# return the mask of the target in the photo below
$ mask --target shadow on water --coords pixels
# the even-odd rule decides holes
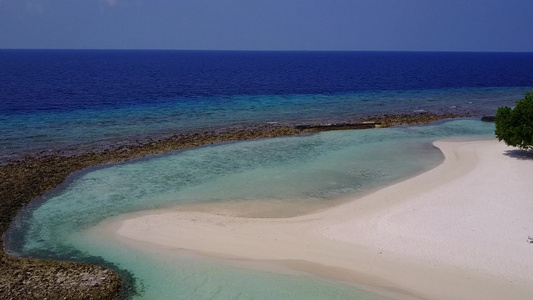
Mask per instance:
[[[528,150],[516,149],[512,149],[514,150],[509,150],[505,151],[504,155],[521,160],[533,160],[533,150]]]

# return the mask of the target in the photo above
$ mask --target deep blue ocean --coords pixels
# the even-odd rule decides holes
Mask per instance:
[[[47,153],[66,148],[70,152],[89,150],[114,144],[186,132],[249,127],[268,123],[291,124],[343,122],[381,114],[426,112],[468,114],[472,116],[493,115],[499,106],[511,106],[533,87],[533,53],[331,52],[261,52],[0,50],[0,163],[26,154]],[[360,130],[332,131],[308,135],[236,142],[202,147],[84,170],[73,175],[63,184],[23,209],[5,236],[5,249],[14,255],[87,262],[106,261],[130,273],[135,279],[135,292],[128,295],[133,299],[349,299],[367,300],[403,299],[400,291],[354,286],[304,273],[266,271],[200,256],[178,249],[146,249],[132,246],[126,242],[104,238],[91,228],[106,219],[144,210],[216,204],[231,207],[255,207],[257,216],[281,217],[323,209],[431,169],[443,161],[443,154],[431,144],[438,139],[453,137],[494,138],[494,124],[472,118],[441,122],[429,125]]]
[[[4,161],[25,154],[68,148],[75,150],[91,149],[120,141],[150,137],[155,138],[182,132],[216,128],[239,127],[275,122],[283,124],[318,123],[350,121],[369,116],[390,113],[411,113],[419,111],[469,113],[475,115],[492,114],[499,105],[511,105],[533,86],[533,53],[382,52],[267,52],[221,51],[31,50],[0,50],[0,160]]]

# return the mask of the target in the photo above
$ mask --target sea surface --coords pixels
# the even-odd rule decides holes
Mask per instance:
[[[436,112],[470,113],[477,116],[494,113],[498,106],[511,105],[533,86],[533,53],[359,52],[285,52],[179,51],[15,50],[0,50],[0,162],[19,158],[25,154],[52,153],[58,149],[85,150],[120,142],[162,137],[175,133],[252,126],[268,123],[291,124],[324,123],[348,121],[370,116],[395,113]]]
[[[475,116],[493,115],[498,106],[511,106],[533,87],[533,53],[333,52],[263,52],[0,50],[0,156],[3,162],[36,153],[49,153],[66,148],[73,152],[109,146],[129,140],[163,137],[175,133],[250,127],[267,123],[296,124],[342,122],[381,114],[428,112],[453,112]],[[20,213],[6,237],[6,249],[15,255],[91,262],[106,261],[130,272],[135,279],[137,293],[129,295],[135,299],[387,299],[363,289],[301,273],[279,273],[233,265],[176,250],[177,255],[124,248],[120,243],[104,242],[90,232],[90,228],[107,218],[130,212],[190,204],[272,202],[306,206],[333,203],[339,198],[354,197],[425,171],[443,162],[442,153],[431,144],[433,140],[450,137],[494,137],[494,125],[471,118],[420,126],[325,132],[310,135],[228,143],[175,152],[82,171],[71,176],[64,184],[31,204]]]

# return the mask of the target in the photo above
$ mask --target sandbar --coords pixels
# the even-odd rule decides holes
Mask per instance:
[[[528,238],[533,235],[533,156],[494,140],[470,141],[441,140],[433,143],[443,152],[445,159],[441,165],[422,174],[336,206],[302,216],[278,218],[243,217],[228,210],[197,211],[175,208],[132,213],[106,220],[91,230],[106,232],[109,238],[124,242],[127,247],[148,247],[172,250],[185,250],[220,259],[259,261],[350,284],[363,285],[415,299],[533,299],[533,245]]]

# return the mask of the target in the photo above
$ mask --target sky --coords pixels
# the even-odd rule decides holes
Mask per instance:
[[[199,50],[344,50],[367,51],[504,51],[533,52],[533,0],[0,0],[0,48],[77,49],[176,49]]]

